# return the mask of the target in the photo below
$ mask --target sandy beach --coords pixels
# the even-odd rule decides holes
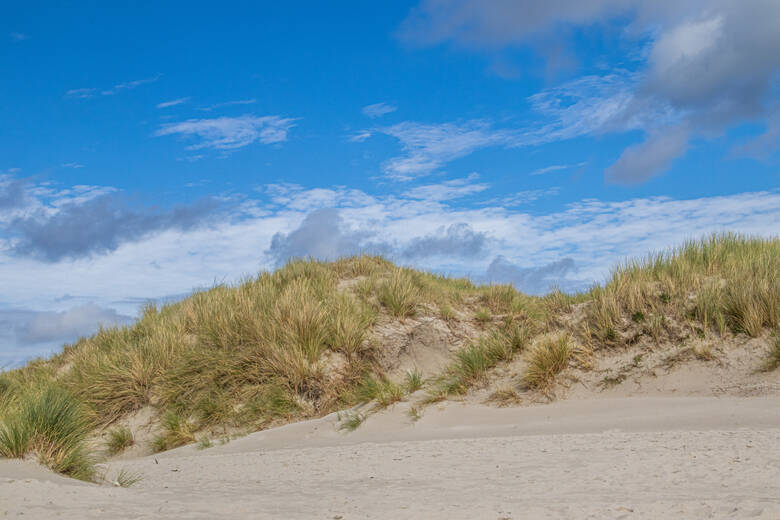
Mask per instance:
[[[351,434],[337,431],[338,415],[260,432],[202,451],[191,445],[159,455],[115,461],[105,468],[107,483],[99,486],[57,476],[29,462],[0,461],[0,514],[4,518],[238,519],[279,518],[361,519],[365,518],[500,519],[671,518],[748,518],[777,519],[780,515],[780,397],[671,397],[576,400],[525,408],[495,408],[470,404],[450,403],[429,407],[416,423],[405,417],[405,402],[372,417]],[[109,483],[121,469],[143,478],[130,488],[113,487]]]

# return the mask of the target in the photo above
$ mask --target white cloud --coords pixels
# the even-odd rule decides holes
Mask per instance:
[[[363,114],[371,118],[378,118],[393,112],[397,110],[397,106],[391,105],[383,102],[365,106],[362,110]]]
[[[573,168],[579,168],[585,166],[586,162],[581,162],[576,164],[562,165],[552,165],[545,167],[539,168],[529,173],[530,176],[544,175],[552,172],[565,170]]]
[[[10,36],[12,40],[17,42],[21,41],[26,40],[29,38],[26,34],[18,32],[12,32],[11,31]]]
[[[530,97],[534,108],[550,117],[548,124],[531,132],[536,144],[586,135],[640,130],[648,134],[648,143],[663,127],[686,126],[693,137],[713,138],[744,122],[761,122],[771,126],[772,115],[780,100],[777,82],[780,77],[780,3],[772,0],[693,0],[684,2],[625,0],[563,0],[541,4],[534,0],[501,0],[490,2],[475,0],[424,0],[410,14],[400,30],[401,37],[413,43],[427,45],[450,42],[456,46],[480,50],[495,61],[504,59],[506,47],[533,48],[546,57],[548,64],[561,61],[556,49],[575,49],[571,39],[577,28],[595,28],[620,38],[627,51],[618,67],[610,63],[611,74],[585,76]],[[769,137],[739,151],[765,157],[777,151],[780,145]],[[642,176],[648,178],[661,172],[669,162],[662,157],[651,160],[649,144],[645,151],[645,164],[658,166]],[[632,72],[620,71],[619,66],[624,66]]]
[[[399,261],[427,269],[483,279],[495,258],[502,256],[489,275],[513,277],[531,291],[555,283],[571,289],[604,278],[615,263],[626,257],[636,257],[713,231],[731,230],[768,236],[780,230],[780,190],[688,199],[649,197],[616,202],[585,200],[548,213],[530,212],[514,206],[510,196],[464,207],[457,197],[487,193],[475,177],[412,188],[398,195],[377,195],[345,187],[309,188],[293,185],[270,185],[256,198],[237,199],[225,215],[206,226],[172,227],[128,239],[109,251],[87,257],[47,262],[13,255],[13,247],[0,232],[0,284],[3,288],[3,299],[18,308],[63,312],[63,294],[126,315],[135,315],[140,300],[184,293],[214,281],[227,282],[272,266],[285,255],[319,251],[331,256],[368,249],[387,253]],[[60,191],[51,186],[26,188],[32,206],[40,195],[80,201],[110,187],[71,187]],[[323,233],[296,233],[309,215],[323,208],[331,231],[338,230],[339,241],[308,243],[323,238]],[[272,240],[278,232],[277,249],[271,250]],[[526,284],[538,277],[541,285]],[[515,197],[531,197],[527,192]],[[84,280],[91,280],[87,291]],[[443,256],[436,251],[450,252]]]
[[[192,136],[200,138],[201,142],[187,147],[188,151],[209,148],[220,150],[232,150],[244,147],[257,141],[264,144],[271,144],[283,142],[287,140],[289,130],[294,126],[297,119],[277,116],[266,116],[260,117],[248,115],[237,117],[222,117],[210,119],[192,119],[181,122],[162,125],[153,135],[160,136],[177,134],[184,136]]]
[[[419,186],[405,191],[402,196],[411,199],[419,199],[433,201],[445,201],[476,194],[481,192],[489,188],[488,184],[474,182],[480,177],[476,174],[472,174],[465,178],[449,180],[436,184],[431,184]]]
[[[71,89],[66,92],[66,96],[84,99],[92,97],[96,92],[97,89],[93,88],[78,88],[76,89]]]
[[[186,103],[190,101],[191,97],[184,97],[164,102],[158,103],[155,107],[159,109],[161,108],[165,108],[182,104]]]
[[[76,162],[68,162],[70,163],[65,163],[60,166],[64,168],[79,169],[84,167],[84,165]]]
[[[384,172],[390,177],[397,180],[409,180],[416,177],[427,175],[451,161],[465,156],[481,148],[506,144],[514,137],[510,131],[493,129],[486,121],[472,120],[459,124],[452,123],[428,124],[412,122],[404,122],[388,127],[377,128],[376,131],[394,137],[399,140],[405,155],[391,159],[383,165]]]
[[[114,85],[111,89],[101,91],[101,95],[113,95],[121,91],[134,89],[141,85],[157,82],[161,76],[159,73],[158,75],[153,77],[130,81]]]

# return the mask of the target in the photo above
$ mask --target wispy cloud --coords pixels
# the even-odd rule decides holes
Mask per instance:
[[[435,184],[422,185],[405,191],[403,194],[404,198],[437,201],[443,201],[456,199],[479,193],[489,188],[489,184],[476,182],[480,176],[476,174],[472,174],[465,178],[450,180]]]
[[[160,74],[153,77],[126,82],[114,85],[111,89],[103,90],[101,92],[102,95],[113,95],[119,92],[127,90],[131,90],[136,88],[141,85],[153,83],[159,80],[162,75]]]
[[[163,102],[159,103],[155,106],[159,109],[179,105],[186,103],[190,101],[191,97],[185,97]]]
[[[271,144],[283,142],[287,140],[289,130],[295,125],[296,118],[285,118],[278,116],[266,116],[260,117],[248,115],[237,117],[222,117],[210,119],[192,119],[181,122],[162,125],[155,133],[156,136],[175,135],[200,138],[200,142],[187,147],[188,151],[207,148],[226,151],[233,150],[244,147],[255,142],[266,144]]]
[[[84,165],[76,162],[68,162],[70,163],[65,163],[60,166],[64,168],[79,169],[84,167]]]
[[[26,34],[18,32],[10,32],[10,37],[13,41],[17,42],[21,41],[26,40],[29,38]]]
[[[245,100],[237,100],[225,102],[218,103],[207,107],[199,107],[198,110],[205,111],[212,111],[221,108],[232,106],[238,106],[255,104],[258,101],[255,99],[247,99]]]
[[[93,97],[98,94],[105,96],[114,95],[120,92],[134,89],[139,86],[146,84],[153,83],[159,80],[163,76],[159,74],[156,76],[117,84],[108,89],[88,88],[77,88],[66,91],[65,95],[68,97],[84,99]]]
[[[528,174],[532,176],[543,175],[553,172],[565,170],[573,168],[578,168],[583,166],[587,163],[581,161],[580,163],[568,165],[552,165],[545,167],[540,168],[533,171]]]
[[[94,96],[98,89],[92,88],[78,88],[76,89],[71,89],[65,92],[65,96],[70,97],[84,99],[89,98]]]
[[[427,124],[411,122],[404,122],[392,126],[377,128],[376,132],[387,134],[399,140],[405,155],[392,158],[383,165],[383,170],[388,176],[397,180],[408,180],[431,173],[451,161],[465,156],[481,148],[506,144],[511,138],[511,132],[494,129],[486,121],[472,120],[462,123]]]
[[[362,110],[363,114],[371,118],[378,118],[393,112],[397,110],[396,106],[382,102],[365,106]]]

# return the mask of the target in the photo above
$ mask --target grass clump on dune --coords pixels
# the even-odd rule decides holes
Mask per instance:
[[[85,442],[93,424],[85,407],[67,391],[59,387],[51,386],[44,389],[33,389],[20,395],[2,411],[2,418],[0,422],[0,455],[11,458],[22,458],[28,455],[35,455],[40,462],[53,470],[83,480],[91,480],[94,475],[94,463],[87,451]]]
[[[380,285],[378,291],[378,297],[379,301],[393,316],[402,318],[412,316],[416,313],[420,300],[419,291],[410,275],[404,269],[396,269],[389,278]]]
[[[554,380],[556,375],[567,367],[573,353],[572,338],[567,334],[560,334],[556,336],[546,336],[536,341],[526,352],[527,369],[522,379],[529,387],[542,390],[548,387]]]
[[[114,455],[121,453],[133,445],[135,441],[132,433],[128,427],[119,427],[111,430],[108,434],[107,447],[109,454]]]
[[[612,345],[623,343],[620,334],[631,316],[668,316],[684,323],[693,320],[707,329],[723,334],[727,329],[754,337],[760,335],[765,328],[778,327],[780,321],[780,241],[727,233],[712,235],[699,241],[691,241],[671,251],[649,255],[646,259],[627,263],[618,267],[604,287],[596,287],[589,293],[592,301],[588,311],[588,325],[595,340],[601,344]]]

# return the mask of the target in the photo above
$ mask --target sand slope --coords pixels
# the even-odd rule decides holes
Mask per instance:
[[[503,409],[453,403],[430,407],[419,421],[412,423],[404,414],[405,403],[371,417],[355,433],[336,432],[337,415],[257,433],[204,451],[186,447],[153,457],[118,461],[106,468],[109,481],[121,468],[143,475],[143,481],[128,489],[84,484],[57,477],[24,462],[0,461],[0,518],[242,519],[247,518],[446,518],[527,519],[568,518],[780,518],[780,398],[774,397],[674,397],[607,399],[559,402],[548,406]]]

